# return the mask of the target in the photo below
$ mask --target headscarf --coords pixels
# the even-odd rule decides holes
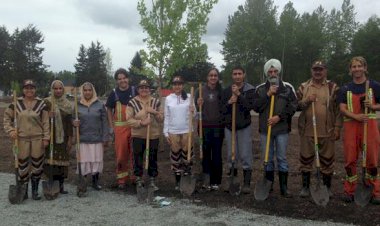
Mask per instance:
[[[282,65],[281,67],[281,62],[279,60],[275,59],[271,59],[267,61],[264,66],[264,74],[267,78],[268,74],[268,70],[272,67],[276,69],[277,69],[279,74],[281,73]]]
[[[95,88],[92,83],[88,82],[86,82],[80,87],[81,95],[80,103],[88,107],[97,100],[98,100],[97,94]],[[83,94],[84,92],[84,86],[90,86],[93,92],[93,96],[92,97],[90,100],[86,100]]]
[[[55,112],[54,118],[55,126],[54,130],[55,129],[54,133],[55,137],[55,141],[58,145],[64,142],[64,132],[62,120],[61,111],[62,111],[67,114],[71,114],[72,110],[72,106],[70,102],[66,98],[65,92],[63,91],[63,96],[59,97],[54,96],[54,85],[59,84],[63,89],[64,90],[64,85],[62,81],[58,80],[54,80],[51,84],[51,96],[45,99],[51,103],[53,103],[52,98],[54,98],[54,106],[51,106],[51,110]]]

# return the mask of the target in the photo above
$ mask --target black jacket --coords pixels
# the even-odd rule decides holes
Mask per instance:
[[[295,113],[297,109],[298,103],[295,91],[292,85],[286,82],[280,81],[278,89],[274,99],[274,107],[273,116],[277,115],[280,117],[280,121],[275,125],[271,128],[272,135],[287,133],[291,131],[291,123],[292,117]],[[270,82],[267,82],[257,86],[256,91],[254,97],[254,105],[253,109],[259,114],[259,133],[267,133],[267,121],[269,116],[270,104],[270,97],[266,94],[270,86]]]
[[[244,83],[243,87],[239,90],[241,94],[238,97],[236,105],[236,130],[247,128],[251,123],[251,117],[250,112],[253,108],[253,102],[255,90],[255,87],[248,83]],[[231,130],[232,120],[232,105],[227,103],[232,95],[231,85],[223,90],[222,97],[222,108],[224,120],[225,127]]]

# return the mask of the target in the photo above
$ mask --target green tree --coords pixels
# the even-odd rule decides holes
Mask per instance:
[[[371,77],[375,78],[379,78],[380,74],[380,38],[379,40],[380,34],[380,19],[374,15],[373,17],[369,18],[365,24],[361,26],[354,36],[352,44],[352,51],[351,55],[356,56],[362,56],[366,58],[368,65],[368,69]]]
[[[8,92],[10,86],[10,82],[9,78],[11,74],[9,58],[10,50],[10,45],[11,37],[8,31],[5,26],[1,26],[0,29],[0,90],[4,90],[4,91]]]
[[[221,52],[224,56],[224,60],[226,61],[226,73],[229,74],[233,65],[239,64],[246,68],[248,81],[255,84],[261,82],[261,76],[252,76],[255,75],[263,75],[263,64],[270,58],[276,58],[281,59],[282,47],[280,40],[282,39],[278,31],[276,17],[277,8],[273,4],[273,0],[247,0],[244,6],[239,6],[234,15],[229,17],[227,27],[225,33],[225,38],[221,43],[223,48]],[[231,76],[226,76],[227,80]]]
[[[206,60],[207,56],[207,46],[201,42],[201,37],[206,31],[206,27],[208,20],[208,16],[214,4],[216,4],[218,0],[189,0],[185,1],[179,0],[152,0],[150,11],[147,7],[144,0],[139,0],[137,8],[141,17],[140,24],[148,36],[143,40],[147,43],[148,52],[142,51],[141,54],[148,64],[152,66],[154,70],[158,72],[157,82],[159,87],[161,87],[165,75],[170,75],[179,68],[187,65],[191,65],[200,60]]]
[[[355,14],[354,7],[349,0],[344,0],[340,10],[332,9],[327,21],[327,37],[328,43],[325,50],[328,61],[329,67],[329,74],[340,84],[344,82],[348,79],[347,75],[347,62],[349,61],[351,49],[351,45],[354,35],[357,30],[358,24],[355,20]]]
[[[136,52],[130,64],[129,71],[131,79],[130,83],[135,86],[137,85],[139,81],[143,79],[147,79],[147,76],[144,75],[144,66],[143,61],[139,53],[140,52]]]
[[[76,86],[79,86],[89,79],[88,76],[88,61],[87,50],[83,44],[80,45],[78,56],[76,59],[77,59],[77,63],[74,65],[76,78]]]
[[[46,71],[47,66],[43,64],[42,54],[45,48],[40,47],[44,40],[42,33],[33,25],[28,25],[27,27],[21,30],[21,31],[17,28],[11,36],[10,47],[9,61],[11,73],[13,80],[17,81],[21,83],[25,79],[29,78],[35,80],[38,86],[37,93],[40,95],[46,95],[46,91],[45,87],[49,86],[50,79]]]
[[[91,42],[90,47],[85,48],[83,44],[80,47],[79,54],[78,52],[77,63],[73,66],[75,67],[76,81],[77,86],[81,85],[85,82],[91,82],[95,87],[98,95],[101,96],[105,94],[109,88],[107,81],[107,72],[106,57],[106,53],[102,45],[98,42]]]

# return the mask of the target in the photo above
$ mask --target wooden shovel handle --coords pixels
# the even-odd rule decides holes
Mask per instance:
[[[76,145],[77,157],[77,161],[80,162],[80,141],[79,126],[74,128],[76,129]],[[75,120],[78,120],[78,105],[77,94],[77,90],[75,86],[74,89],[74,106],[75,116]]]
[[[267,132],[266,147],[265,151],[264,164],[266,165],[268,162],[269,153],[269,149],[271,137],[271,125],[269,125],[268,128]],[[274,100],[274,95],[273,94],[271,97],[270,104],[270,108],[269,117],[270,119],[273,115],[274,107],[275,98]]]
[[[187,159],[190,163],[191,158],[191,154],[192,140],[192,126],[193,120],[192,122],[193,116],[193,112],[189,110],[189,124],[188,141],[188,146]],[[190,102],[189,105],[190,107],[193,103],[194,87],[191,87],[191,90],[189,102]]]
[[[233,163],[235,160],[235,155],[236,149],[235,151],[236,139],[236,103],[233,103],[232,106],[232,117],[231,134],[231,146],[232,144],[231,151],[231,159]]]
[[[13,149],[15,161],[15,168],[18,169],[18,164],[19,166],[17,154],[18,148],[18,131],[17,114],[17,94],[15,90],[13,92],[13,101],[14,109],[13,107],[14,119],[14,126],[16,134],[16,137],[14,141],[14,149]]]
[[[364,122],[363,129],[363,139],[362,144],[363,142],[362,153],[362,167],[365,168],[366,168],[366,162],[367,144],[367,139],[368,127],[368,123],[366,122]],[[365,87],[365,101],[371,100],[372,102],[372,94],[370,98],[369,93],[369,80],[366,80]],[[364,114],[367,115],[368,115],[368,107],[365,107],[364,110]]]
[[[200,147],[200,158],[202,161],[203,157],[203,130],[202,113],[202,106],[204,105],[199,105],[199,131]],[[202,93],[202,83],[199,83],[199,98],[203,98]]]
[[[54,140],[54,116],[50,118],[50,134],[49,151],[49,164],[52,165],[53,159]],[[52,88],[51,93],[51,111],[55,113],[55,101],[54,92]]]
[[[316,121],[315,107],[315,103],[313,101],[312,104],[312,119],[313,129],[314,139],[314,143],[316,159],[316,167],[319,168],[320,168],[319,152],[318,141]]]
[[[149,157],[150,141],[150,127],[151,127],[149,123],[147,126],[147,129],[146,141],[145,154],[145,168],[147,171],[149,164]],[[149,112],[147,117],[150,119],[150,115]]]

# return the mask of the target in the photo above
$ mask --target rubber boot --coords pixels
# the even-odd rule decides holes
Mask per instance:
[[[150,186],[155,190],[153,191],[157,191],[160,189],[156,186],[155,181],[155,177],[150,177]]]
[[[28,183],[25,183],[26,188],[25,193],[23,198],[24,200],[28,199],[28,190],[29,186],[28,188]],[[20,181],[20,183],[21,183],[21,182]]]
[[[178,191],[179,191],[180,186],[181,174],[182,173],[179,172],[175,173],[175,190]]]
[[[68,194],[68,191],[64,190],[64,178],[62,175],[59,179],[59,182],[60,194]]]
[[[322,173],[323,177],[322,175],[323,179],[323,183],[327,188],[330,199],[333,195],[333,194],[331,190],[331,183],[332,177],[331,175],[323,174]]]
[[[250,194],[250,184],[252,172],[252,170],[243,170],[244,184],[242,188],[242,193],[245,194]]]
[[[32,189],[32,199],[35,200],[40,200],[41,198],[42,197],[38,195],[38,191],[39,181],[41,179],[37,178],[33,178],[31,179]]]
[[[274,174],[274,171],[265,171],[265,178],[270,181],[272,182],[270,190],[270,192],[273,192]]]
[[[292,196],[288,191],[287,186],[288,172],[285,172],[279,171],[279,179],[281,195],[286,198],[291,198]]]
[[[102,188],[99,184],[99,173],[95,173],[97,174],[92,175],[92,186],[95,190],[99,190],[98,191],[102,189]]]
[[[299,194],[300,197],[305,198],[310,196],[310,172],[302,172],[302,188]]]

